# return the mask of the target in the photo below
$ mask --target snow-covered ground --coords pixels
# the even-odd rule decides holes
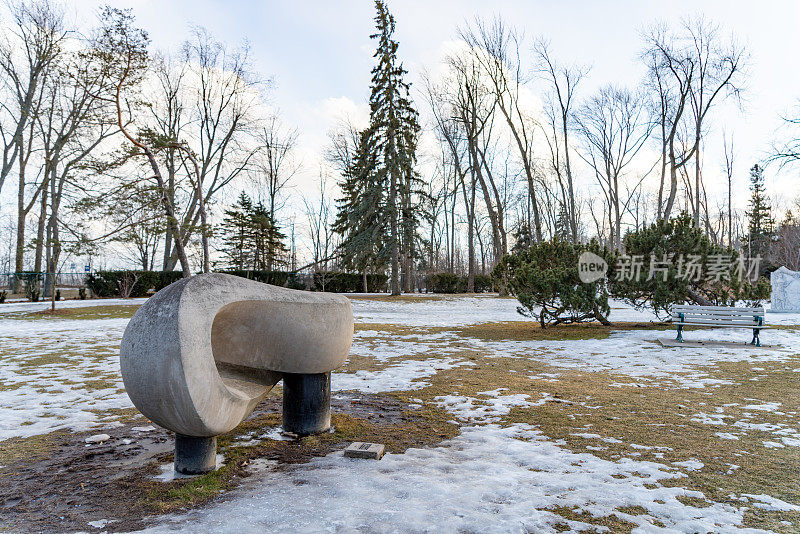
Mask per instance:
[[[795,511],[799,503],[788,503],[766,494],[768,487],[735,498],[737,504],[708,502],[701,507],[687,504],[678,497],[704,499],[702,494],[665,481],[684,478],[693,470],[702,469],[702,463],[690,457],[674,464],[632,459],[607,460],[586,452],[577,453],[528,424],[499,425],[500,418],[514,407],[534,406],[553,399],[540,392],[510,394],[501,388],[472,395],[442,395],[433,400],[461,424],[461,435],[432,449],[411,449],[400,455],[389,454],[379,463],[346,459],[339,453],[279,470],[266,463],[224,501],[183,515],[166,517],[154,531],[239,532],[274,530],[283,532],[548,531],[565,522],[573,531],[594,530],[598,527],[554,513],[554,508],[563,507],[601,517],[611,514],[640,526],[639,532],[655,532],[662,523],[666,532],[751,532],[740,527],[747,507]],[[447,330],[479,323],[522,320],[515,300],[484,296],[397,301],[353,299],[355,322],[363,325],[355,334],[352,354],[375,363],[367,370],[334,373],[333,389],[375,392],[424,390],[439,371],[458,368],[467,370],[476,365],[464,352],[488,358],[508,357],[542,361],[557,371],[536,377],[545,381],[559,381],[558,369],[610,373],[621,378],[610,387],[635,387],[637,383],[675,388],[710,389],[727,382],[710,371],[717,363],[748,361],[752,366],[788,362],[800,353],[800,328],[767,330],[761,337],[775,349],[700,347],[663,348],[656,339],[673,336],[675,332],[648,329],[613,332],[607,339],[504,341],[488,341]],[[119,375],[118,346],[128,319],[33,318],[21,314],[46,308],[48,304],[15,303],[0,307],[0,439],[45,433],[59,428],[84,429],[114,423],[112,408],[131,408]],[[755,400],[738,408],[746,413],[734,418],[724,410],[697,411],[692,420],[713,429],[717,440],[734,441],[751,431],[769,432],[772,437],[763,443],[765,450],[800,446],[800,425],[768,422],[762,418],[777,413],[795,418],[800,407]],[[748,331],[721,329],[688,332],[691,340],[733,339],[747,341]],[[611,321],[654,321],[654,315],[614,302]],[[140,304],[136,300],[59,302],[59,307]],[[800,314],[769,314],[768,324],[800,325]],[[587,432],[579,435],[588,441],[616,439]],[[387,333],[382,324],[408,326],[400,333]],[[633,507],[646,510],[635,515],[619,510]],[[39,357],[43,364],[28,365]]]
[[[102,306],[139,306],[147,300],[146,298],[132,298],[130,299],[110,299],[64,300],[56,302],[56,309],[73,308],[80,308]],[[0,305],[0,317],[5,317],[7,314],[17,312],[35,312],[50,309],[51,305],[50,301],[31,302],[27,301],[14,301]]]
[[[67,319],[10,319],[0,316],[0,440],[16,436],[23,437],[50,432],[62,428],[85,430],[114,420],[113,416],[101,413],[110,409],[134,407],[124,391],[119,368],[119,344],[128,319],[73,320]]]
[[[662,481],[686,476],[679,470],[657,463],[626,460],[613,463],[586,453],[576,454],[559,446],[528,425],[518,424],[503,428],[491,425],[464,428],[460,436],[433,449],[411,449],[400,455],[386,455],[379,464],[345,458],[340,453],[280,471],[261,474],[258,482],[239,489],[231,500],[209,508],[170,518],[168,522],[147,532],[193,531],[254,533],[268,531],[301,533],[324,532],[552,532],[555,525],[567,523],[573,531],[598,531],[590,523],[565,519],[551,510],[556,507],[578,508],[601,518],[619,507],[641,506],[647,511],[645,516],[616,512],[618,517],[642,526],[642,532],[656,532],[651,520],[656,519],[665,525],[663,532],[758,532],[736,527],[742,522],[742,508],[717,503],[701,508],[683,505],[677,497],[703,497],[701,493],[657,484]]]

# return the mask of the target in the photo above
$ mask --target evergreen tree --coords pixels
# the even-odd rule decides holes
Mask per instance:
[[[228,259],[228,265],[234,269],[243,270],[249,265],[251,260],[248,256],[248,244],[251,238],[250,233],[249,215],[253,209],[251,199],[242,191],[236,202],[230,209],[225,210],[220,234],[224,235],[222,252]]]
[[[355,155],[340,184],[344,196],[339,200],[334,230],[344,237],[340,248],[346,267],[360,271],[365,275],[370,270],[381,270],[391,265],[391,294],[400,294],[401,260],[406,290],[410,289],[414,262],[418,255],[417,250],[421,189],[419,176],[414,172],[416,146],[419,130],[418,117],[410,97],[410,85],[403,79],[407,72],[397,60],[398,43],[392,38],[395,27],[395,21],[383,0],[375,0],[377,33],[369,36],[378,43],[375,55],[376,65],[372,70],[370,102],[370,125],[360,135]]]
[[[278,266],[286,266],[286,256],[288,249],[284,243],[286,235],[281,232],[271,215],[269,210],[261,201],[259,203],[253,206],[249,219],[252,234],[253,266],[253,270],[271,270]]]
[[[567,211],[566,204],[562,203],[559,208],[554,224],[554,237],[569,242],[571,239],[571,228],[569,216]]]
[[[284,242],[286,236],[282,233],[270,215],[268,208],[261,203],[253,204],[249,196],[242,192],[231,209],[226,210],[220,232],[224,235],[222,252],[228,259],[228,266],[240,270],[250,269],[255,270],[264,270],[276,265],[285,265],[288,250]]]
[[[391,277],[390,286],[392,294],[400,294],[400,262],[402,257],[407,290],[410,286],[418,224],[418,177],[414,172],[417,139],[419,131],[418,116],[410,97],[410,84],[403,79],[407,72],[397,60],[398,43],[393,38],[395,21],[383,0],[376,0],[375,4],[377,13],[375,19],[377,32],[370,37],[379,43],[374,55],[378,63],[372,71],[370,102],[370,128],[374,133],[375,148],[378,154],[377,180],[388,193],[383,208],[388,225],[388,235],[384,241],[391,259]]]
[[[366,275],[369,271],[384,270],[388,263],[387,247],[385,243],[387,235],[387,222],[385,210],[386,200],[386,193],[378,171],[379,154],[376,148],[376,137],[373,129],[368,128],[361,132],[353,161],[344,173],[344,179],[340,184],[344,197],[338,200],[337,216],[332,229],[343,236],[340,247],[345,268],[356,270]]]
[[[747,213],[749,221],[749,240],[751,256],[759,255],[764,256],[768,249],[770,240],[774,230],[774,221],[772,217],[768,198],[766,194],[762,167],[756,163],[750,170],[750,183],[751,196]]]

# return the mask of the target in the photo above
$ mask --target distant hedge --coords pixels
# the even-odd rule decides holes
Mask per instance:
[[[97,271],[86,276],[86,284],[96,297],[121,297],[124,278],[135,274],[136,280],[128,297],[134,298],[146,296],[150,291],[157,291],[182,278],[182,271],[143,271],[116,270],[112,271]],[[343,293],[352,293],[363,292],[363,280],[361,274],[334,271],[325,273],[317,273],[313,275],[312,291],[319,291]],[[281,271],[241,270],[227,270],[218,272],[292,289],[306,289],[306,284],[301,281],[297,274]],[[386,290],[388,278],[385,274],[368,274],[367,278],[368,292],[380,292]]]
[[[260,282],[283,287],[287,286],[290,277],[290,273],[281,271],[253,270],[225,270],[216,272],[242,277]]]
[[[124,277],[133,273],[136,277],[136,281],[133,286],[129,296],[133,298],[143,297],[151,290],[157,291],[180,279],[182,275],[182,271],[136,271],[121,270],[117,271],[97,271],[86,276],[86,284],[95,296],[102,297],[121,297],[121,283]]]
[[[467,289],[467,277],[458,275],[451,273],[436,273],[426,277],[426,291],[433,293],[464,293]],[[494,291],[494,284],[490,275],[475,275],[474,280],[474,290],[476,293]]]
[[[219,272],[273,285],[295,289],[306,289],[309,283],[309,290],[339,293],[360,293],[364,291],[362,274],[336,271],[314,273],[311,281],[303,283],[297,274],[283,271],[251,270],[224,270]],[[182,278],[182,271],[142,271],[115,270],[111,271],[97,271],[86,276],[86,284],[95,296],[102,297],[120,297],[123,278],[134,272],[137,278],[129,296],[133,298],[146,296],[150,291],[157,291]],[[426,277],[426,291],[433,293],[465,293],[467,285],[467,277],[449,273],[436,273]],[[387,290],[388,276],[384,274],[367,274],[367,292],[383,292]],[[494,282],[489,275],[475,275],[474,286],[475,293],[494,291]]]
[[[312,290],[339,293],[358,293],[364,291],[363,284],[363,274],[342,272],[340,271],[332,271],[330,272],[324,272],[314,273]],[[367,292],[382,292],[386,290],[388,280],[388,276],[384,274],[367,274]]]

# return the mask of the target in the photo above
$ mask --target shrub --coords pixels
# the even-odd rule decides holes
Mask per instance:
[[[137,298],[145,296],[152,289],[162,283],[162,273],[150,271],[136,271],[123,270],[119,271],[97,271],[86,276],[86,284],[97,297],[112,297]]]
[[[318,272],[313,274],[313,281],[312,290],[339,293],[359,293],[364,291],[363,284],[363,273],[350,273],[339,271],[331,271],[327,272]],[[383,274],[367,274],[367,292],[381,292],[385,290],[388,279],[387,275]]]
[[[494,290],[495,285],[492,276],[488,275],[475,275],[474,280],[474,291],[477,293],[489,292]],[[466,276],[463,280],[464,289],[466,292]]]
[[[261,282],[282,287],[286,287],[289,277],[289,273],[282,271],[252,270],[226,270],[224,271],[217,271],[223,273],[241,277]]]
[[[41,294],[41,290],[42,274],[37,272],[22,272],[16,274],[17,278],[23,281],[24,285],[26,298],[33,302],[37,302]]]
[[[659,221],[643,229],[627,233],[623,241],[626,256],[621,256],[620,260],[627,258],[629,276],[620,276],[619,267],[610,280],[612,294],[630,303],[637,308],[648,307],[660,315],[667,313],[672,305],[688,302],[703,305],[733,305],[736,301],[745,300],[752,304],[769,297],[770,285],[765,277],[749,280],[739,276],[740,256],[738,252],[712,243],[702,230],[696,227],[688,214],[684,213],[668,221]],[[637,257],[642,264],[640,276],[632,276],[631,267]],[[655,261],[661,270],[650,275],[651,261]],[[718,274],[709,278],[708,273],[715,268]],[[696,272],[697,276],[686,276],[690,272]],[[719,263],[720,257],[725,259],[724,265]]]
[[[306,290],[306,285],[299,278],[296,273],[290,273],[288,279],[287,285],[286,287],[290,289],[301,290]]]
[[[87,275],[85,284],[97,297],[143,297],[151,290],[158,291],[182,278],[182,272],[178,271],[157,272],[153,271],[100,271]],[[363,292],[363,274],[334,271],[336,272],[314,273],[312,290],[332,292]],[[306,289],[306,285],[302,282],[297,274],[281,271],[239,270],[225,270],[220,272],[278,286],[296,289]],[[368,292],[378,292],[385,290],[389,278],[384,274],[367,274]],[[84,292],[81,298],[85,298],[85,289],[81,288]]]
[[[78,291],[79,299],[82,300],[86,300],[86,288],[84,287],[80,287]]]
[[[153,289],[157,292],[166,287],[179,280],[183,277],[182,271],[162,271],[153,273],[156,274],[158,279]]]
[[[461,278],[457,275],[453,273],[437,273],[428,276],[426,280],[426,291],[434,293],[455,293],[465,291],[461,287]]]
[[[583,252],[588,251],[600,256],[609,264],[613,264],[613,255],[594,241],[588,244],[574,244],[558,240],[532,244],[529,248],[516,251],[504,256],[493,272],[494,279],[505,280],[510,293],[516,296],[520,304],[516,309],[520,314],[538,319],[541,326],[596,320],[609,325],[606,318],[610,310],[608,303],[608,291],[604,278],[588,284],[580,281],[578,270],[578,259]]]
[[[463,293],[467,291],[468,277],[444,272],[446,273],[437,273],[430,275],[426,278],[426,292],[437,293]],[[488,292],[494,290],[495,282],[491,275],[474,275],[474,293]]]

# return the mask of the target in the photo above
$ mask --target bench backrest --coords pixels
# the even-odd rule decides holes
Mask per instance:
[[[712,306],[676,305],[671,308],[671,318],[675,321],[691,322],[698,321],[731,325],[735,325],[750,326],[763,324],[765,313],[764,307],[734,307]]]

